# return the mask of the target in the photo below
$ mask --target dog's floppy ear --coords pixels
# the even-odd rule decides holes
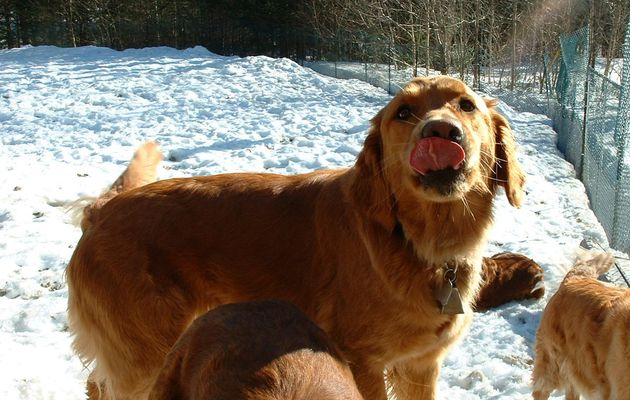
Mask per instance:
[[[393,203],[390,191],[385,178],[382,165],[383,153],[383,146],[380,128],[383,111],[382,109],[371,121],[371,127],[355,165],[356,173],[354,181],[351,187],[351,195],[353,199],[370,217],[374,219],[387,230],[393,231],[396,222],[393,213]]]
[[[519,208],[521,206],[524,194],[525,176],[517,159],[516,154],[516,143],[508,121],[498,112],[494,108],[496,101],[492,100],[486,100],[490,113],[495,134],[496,144],[495,154],[496,158],[495,173],[495,178],[499,185],[503,186],[510,204],[515,207]]]

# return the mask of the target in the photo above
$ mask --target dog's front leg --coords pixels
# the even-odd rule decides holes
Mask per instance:
[[[364,399],[369,400],[387,400],[386,388],[384,378],[383,367],[378,368],[371,364],[367,363],[361,363],[351,362],[351,368],[355,381],[360,392]]]
[[[439,375],[442,357],[430,357],[414,358],[395,364],[392,368],[388,369],[388,382],[397,400],[436,400],[436,395],[437,383]]]

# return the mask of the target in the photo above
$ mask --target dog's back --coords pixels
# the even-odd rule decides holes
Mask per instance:
[[[537,334],[536,349],[536,357],[533,375],[534,400],[546,400],[554,389],[566,389],[566,399],[579,399],[580,395],[590,399],[630,399],[630,305],[630,291],[606,285],[596,278],[609,269],[614,259],[608,254],[601,254],[591,259],[578,261],[567,274],[559,289],[550,300],[546,308]]]
[[[357,400],[362,399],[354,382],[351,371],[336,348],[323,331],[312,322],[296,307],[288,303],[279,301],[259,301],[255,302],[224,305],[210,311],[197,319],[174,345],[166,360],[149,398],[153,400],[199,400],[203,399],[226,400],[238,399],[251,400],[281,400],[298,399],[327,400],[340,399]]]

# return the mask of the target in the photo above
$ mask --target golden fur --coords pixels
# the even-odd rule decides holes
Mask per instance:
[[[582,396],[587,399],[596,400],[630,400],[630,290],[613,287],[598,281],[597,277],[607,271],[613,263],[613,258],[606,254],[601,254],[587,261],[579,260],[568,273],[557,292],[553,295],[545,309],[537,334],[536,345],[536,355],[533,376],[533,397],[537,400],[546,400],[554,389],[565,389],[567,400],[577,400]]]
[[[359,390],[365,399],[386,400],[386,388],[383,371],[388,370],[387,382],[398,399],[434,399],[440,367],[447,350],[463,335],[472,317],[471,307],[481,281],[482,254],[492,219],[492,202],[498,187],[503,186],[510,204],[519,207],[523,194],[524,177],[515,155],[515,144],[508,122],[493,109],[494,103],[481,98],[459,80],[446,77],[414,79],[377,114],[356,163],[350,168],[290,176],[251,173],[164,180],[119,194],[97,210],[93,209],[67,270],[69,293],[68,314],[75,348],[84,362],[95,365],[90,380],[102,388],[103,398],[146,400],[168,350],[196,317],[222,304],[272,298],[293,302],[329,335],[350,363]],[[446,178],[428,181],[411,169],[408,159],[427,119],[452,119],[461,123],[466,160],[458,171],[446,171]],[[445,271],[457,266],[457,284],[466,314],[442,315],[435,293],[445,285]]]
[[[175,344],[168,355],[150,395],[149,400],[232,400],[236,399],[251,400],[362,400],[349,367],[334,345],[322,330],[311,321],[296,307],[287,302],[275,301],[257,301],[219,306],[195,320]]]

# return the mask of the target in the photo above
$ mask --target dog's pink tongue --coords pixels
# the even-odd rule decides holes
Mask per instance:
[[[410,156],[410,164],[412,168],[420,174],[425,175],[429,172],[442,170],[450,167],[456,170],[460,167],[465,158],[465,153],[462,147],[458,144],[450,140],[437,137],[429,137],[418,141],[414,147]]]

